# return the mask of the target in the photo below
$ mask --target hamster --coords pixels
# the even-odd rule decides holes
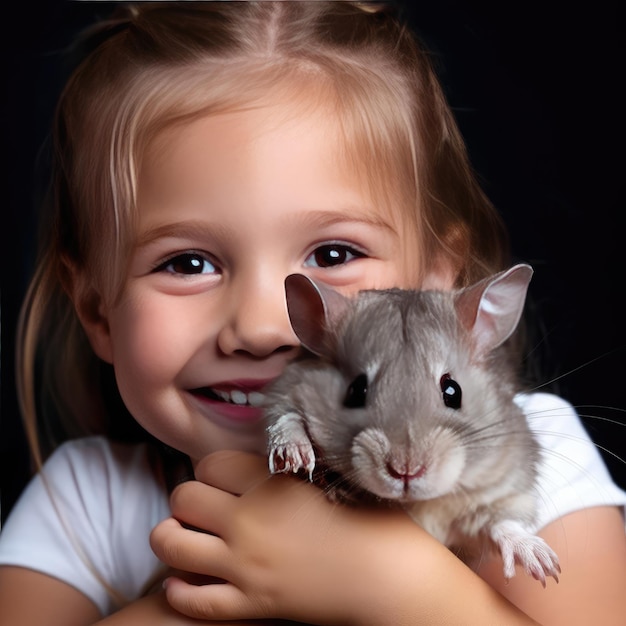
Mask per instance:
[[[536,511],[536,474],[540,451],[514,395],[520,391],[509,349],[504,345],[519,323],[533,269],[521,263],[466,288],[452,291],[387,289],[362,291],[350,299],[299,274],[288,275],[285,284],[288,310],[292,326],[305,350],[267,390],[265,403],[270,473],[305,473],[309,479],[320,476],[328,498],[354,503],[370,500],[403,507],[416,522],[445,545],[468,558],[479,558],[486,548],[500,552],[506,580],[514,576],[516,563],[545,586],[547,575],[558,581],[560,570],[557,554],[530,530]]]

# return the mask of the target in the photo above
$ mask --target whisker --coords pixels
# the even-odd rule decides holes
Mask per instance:
[[[597,409],[614,411],[626,414],[626,408],[612,406],[604,405],[575,405],[574,408],[579,409]]]
[[[577,366],[572,368],[568,371],[558,375],[531,388],[529,391],[537,391],[553,384],[566,377],[587,367],[596,362],[606,358],[622,350],[626,349],[626,344],[624,344],[607,351]]]
[[[618,407],[603,405],[572,405],[572,406],[580,417],[584,417],[605,420],[611,420],[608,418],[590,413],[583,413],[579,410],[584,409],[604,410],[626,414],[626,409]],[[539,411],[530,412],[526,414],[527,419],[535,417],[541,417],[550,414],[550,416],[558,415],[559,412],[563,412],[563,418],[572,418],[571,414],[563,411],[563,407],[556,407],[551,409],[543,409]],[[625,423],[615,420],[614,423],[618,425],[626,425]]]
[[[551,436],[558,437],[562,439],[588,445],[592,447],[603,451],[622,463],[626,464],[626,460],[610,449],[594,441],[590,441],[570,434],[556,433],[549,431],[534,431],[548,437]]]

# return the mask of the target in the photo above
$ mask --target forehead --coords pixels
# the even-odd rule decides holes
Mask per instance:
[[[193,120],[170,125],[160,132],[149,145],[144,160],[144,169],[174,167],[193,172],[194,168],[204,168],[208,163],[218,170],[233,165],[258,169],[281,160],[288,166],[288,157],[293,159],[309,157],[309,168],[322,167],[332,162],[339,167],[343,151],[336,127],[331,116],[325,115],[321,110],[309,109],[287,102],[278,101],[254,104],[197,116]],[[341,167],[341,174],[345,176],[347,168]]]
[[[398,211],[385,211],[370,193],[370,188],[359,169],[344,158],[345,150],[336,120],[322,109],[300,106],[291,102],[273,102],[242,109],[205,116],[167,130],[152,144],[140,172],[138,201],[140,224],[166,222],[176,217],[171,207],[197,208],[197,215],[202,214],[202,207],[211,207],[212,220],[218,218],[226,224],[233,216],[258,218],[262,215],[283,215],[285,219],[305,212],[312,216],[316,214],[327,223],[335,215],[349,215],[378,225],[387,224],[397,232],[403,231]]]
[[[310,148],[315,145],[319,157],[325,161],[331,160],[342,176],[352,176],[366,193],[374,199],[376,206],[389,217],[396,212],[401,219],[412,212],[412,207],[406,212],[407,197],[413,200],[417,197],[414,179],[406,173],[414,170],[404,155],[397,130],[385,129],[385,123],[372,124],[371,117],[376,111],[366,112],[367,106],[356,107],[345,94],[338,96],[334,87],[315,75],[275,82],[273,88],[263,87],[252,89],[248,98],[236,97],[228,104],[217,107],[204,107],[194,113],[164,122],[147,142],[147,156],[153,164],[170,153],[173,143],[180,144],[181,137],[193,143],[193,135],[198,128],[212,125],[211,118],[219,118],[219,124],[213,124],[215,145],[220,144],[220,150],[241,142],[241,138],[245,137],[249,153],[262,143],[269,145],[267,138],[271,133],[277,138],[290,136],[282,151],[297,152],[299,144]]]

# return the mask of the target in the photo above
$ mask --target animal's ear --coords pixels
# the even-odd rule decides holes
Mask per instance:
[[[290,274],[285,280],[286,301],[291,325],[296,335],[304,347],[319,356],[325,353],[325,331],[332,326],[345,310],[349,302],[348,298],[329,288],[312,280],[308,277],[300,274]]]
[[[509,338],[516,328],[522,315],[528,287],[533,273],[532,268],[526,264],[518,264],[504,271],[494,275],[458,292],[455,297],[455,307],[461,323],[469,332],[473,342],[475,357],[480,358],[500,345]]]

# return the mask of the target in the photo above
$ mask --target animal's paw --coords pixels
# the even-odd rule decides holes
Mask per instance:
[[[306,471],[311,481],[315,464],[315,460],[312,445],[303,442],[302,444],[288,443],[270,448],[269,455],[269,469],[272,474],[279,473],[296,473],[302,470]]]
[[[515,576],[515,566],[520,565],[526,573],[546,586],[546,577],[553,577],[557,583],[561,571],[558,556],[543,539],[534,535],[523,528],[519,523],[511,521],[505,521],[499,523],[491,529],[492,538],[498,547],[503,561],[504,575],[507,580]]]
[[[268,428],[268,445],[269,469],[272,474],[279,473],[296,473],[302,470],[306,471],[308,477],[311,481],[315,465],[315,455],[312,443],[303,427],[299,415],[290,413],[280,417],[273,425]]]

